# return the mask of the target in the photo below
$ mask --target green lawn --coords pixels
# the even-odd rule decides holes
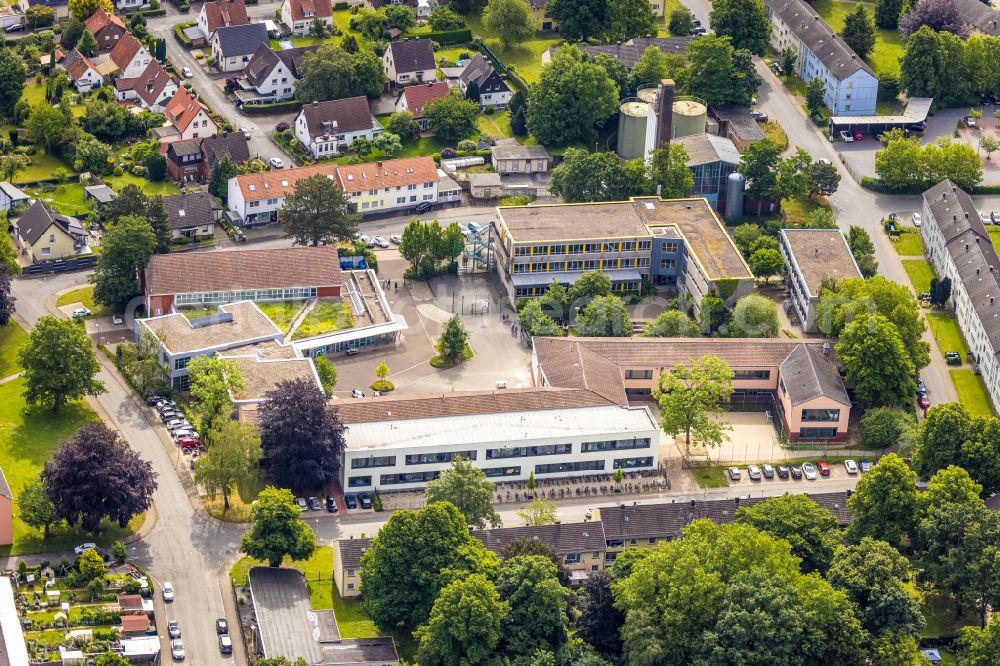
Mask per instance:
[[[66,165],[61,159],[54,155],[45,154],[39,151],[34,155],[28,156],[30,163],[25,169],[18,171],[14,178],[14,183],[16,184],[36,182],[40,180],[51,178],[53,173],[56,169],[63,169],[68,173],[72,174],[73,170]]]
[[[90,204],[85,200],[83,184],[73,181],[56,186],[55,190],[51,192],[45,192],[39,187],[28,188],[24,191],[32,197],[43,200],[58,212],[63,214],[81,218],[85,217],[90,210]]]
[[[791,226],[795,226],[800,225],[808,221],[812,213],[822,208],[829,209],[829,205],[819,202],[808,197],[801,197],[794,199],[783,199],[781,203],[781,207],[786,223]]]
[[[949,351],[958,351],[965,360],[967,350],[956,320],[952,315],[944,313],[927,313],[926,315],[930,329],[937,343],[939,350],[942,354]]]
[[[489,114],[480,114],[477,118],[477,125],[480,131],[498,138],[510,138],[514,136],[510,126],[510,114],[508,110],[504,110]],[[516,137],[517,141],[523,145],[537,145],[537,141],[533,136],[529,135],[528,136]]]
[[[167,196],[181,193],[178,185],[171,180],[167,180],[160,182],[150,182],[144,178],[127,173],[120,176],[103,177],[104,182],[118,192],[127,185],[132,184],[139,186],[142,191],[148,195],[156,195]]]
[[[936,638],[954,635],[964,626],[972,625],[978,627],[979,617],[973,612],[957,615],[955,601],[948,596],[935,594],[926,594],[921,609],[926,623],[921,633],[921,638]]]
[[[515,69],[529,84],[537,81],[540,77],[542,65],[541,60],[542,53],[548,49],[559,45],[563,41],[557,33],[549,33],[537,32],[533,38],[526,40],[506,51],[501,51],[499,40],[488,30],[484,27],[479,16],[471,16],[466,19],[469,26],[475,35],[482,38],[487,45],[497,54],[504,64]]]
[[[873,52],[865,59],[875,71],[877,75],[886,72],[900,73],[900,63],[905,51],[899,34],[897,30],[876,29],[876,43]],[[810,4],[824,20],[838,33],[843,27],[847,15],[855,9],[857,3],[838,0],[816,0]],[[874,15],[874,3],[865,3],[870,14]]]
[[[994,228],[989,228],[989,234],[993,244],[999,253],[1000,251],[1000,229]]]
[[[704,467],[692,467],[691,471],[700,488],[713,488],[726,487],[728,482],[724,468],[716,466],[706,466]]]
[[[976,375],[972,369],[953,369],[949,371],[958,396],[959,400],[971,414],[988,415],[994,415],[994,411],[988,394],[980,376]]]
[[[920,259],[901,260],[914,290],[917,294],[930,291],[930,282],[935,276],[934,270],[926,260]]]
[[[293,334],[292,339],[298,340],[353,327],[354,323],[353,318],[345,301],[337,299],[335,300],[321,300],[315,306],[305,317]]]
[[[94,285],[88,285],[66,293],[59,296],[56,302],[57,307],[74,303],[81,302],[87,308],[91,310],[94,316],[105,316],[113,314],[113,309],[95,302],[93,297]]]
[[[258,308],[283,331],[287,332],[288,326],[301,309],[306,302],[303,300],[292,300],[294,301],[268,302],[257,303]]]
[[[900,235],[892,242],[895,249],[900,256],[911,256],[918,257],[923,256],[923,247],[919,232],[916,228],[908,227],[902,227]]]
[[[20,325],[11,319],[8,324],[0,329],[0,379],[14,374],[21,371],[17,359],[17,353],[19,349],[28,339],[28,335]]]

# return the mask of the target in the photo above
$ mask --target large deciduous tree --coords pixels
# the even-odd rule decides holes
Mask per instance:
[[[19,363],[24,369],[25,386],[24,397],[29,404],[46,406],[57,412],[70,400],[103,393],[106,389],[102,381],[95,379],[100,366],[85,330],[74,321],[57,319],[51,315],[40,318],[30,333],[29,341],[18,352]]]
[[[909,11],[902,15],[899,21],[899,30],[904,39],[907,38],[923,26],[927,26],[938,32],[949,32],[963,39],[968,38],[970,31],[970,27],[958,10],[953,0],[919,0]]]
[[[129,215],[119,219],[107,231],[102,241],[102,251],[99,256],[90,280],[94,285],[94,301],[111,307],[120,312],[139,291],[138,278],[139,272],[145,268],[156,247],[156,237],[148,221],[136,215]]]
[[[482,16],[483,25],[500,39],[502,50],[507,51],[513,46],[525,40],[534,33],[531,7],[526,0],[488,0]]]
[[[760,79],[753,64],[750,51],[735,48],[729,37],[715,35],[703,35],[690,44],[687,51],[688,69],[682,80],[685,84],[689,94],[702,98],[712,105],[737,104],[749,107],[755,92],[760,84]]]
[[[122,188],[117,197],[100,208],[99,212],[107,227],[113,226],[119,220],[127,216],[137,216],[146,220],[156,237],[156,250],[161,253],[169,248],[172,233],[169,220],[162,196],[155,195],[147,196],[136,184],[129,184]]]
[[[40,477],[55,508],[56,516],[71,525],[79,525],[87,531],[94,532],[99,529],[102,518],[107,518],[123,529],[134,516],[145,511],[150,507],[157,485],[151,463],[142,459],[118,434],[100,423],[82,426],[70,440],[62,443],[44,467]]]
[[[644,326],[642,337],[697,337],[701,334],[699,325],[686,314],[678,310],[666,310]]]
[[[357,229],[358,216],[350,210],[349,198],[344,191],[330,179],[320,173],[298,181],[295,187],[295,192],[285,197],[285,202],[281,214],[285,235],[294,239],[296,244],[318,246],[321,242],[330,244],[340,241],[350,240]]]
[[[44,102],[39,102],[33,106],[26,124],[27,133],[32,143],[44,149],[48,155],[53,149],[61,145],[63,141],[63,135],[70,126],[70,122],[59,108]]]
[[[736,303],[729,324],[730,328],[729,333],[731,337],[764,338],[770,338],[777,337],[780,332],[780,324],[778,319],[777,306],[772,300],[759,294],[751,293],[740,298]],[[757,257],[760,252],[776,252],[772,250],[760,250],[752,256]]]
[[[427,504],[448,501],[457,507],[470,525],[482,530],[488,526],[500,527],[501,519],[493,507],[492,502],[495,485],[488,479],[483,471],[475,467],[471,462],[459,456],[453,460],[451,467],[443,471],[438,478],[428,482],[425,494]]]
[[[565,39],[574,41],[583,40],[601,35],[605,29],[606,13],[606,0],[548,0],[544,10],[546,16],[550,17],[559,24],[559,32]]]
[[[683,433],[685,437],[685,451],[689,452],[692,436],[707,447],[720,445],[727,437],[725,433],[732,428],[726,421],[710,418],[721,415],[723,405],[729,402],[733,389],[734,372],[723,359],[712,356],[703,356],[688,367],[680,363],[671,371],[661,371],[657,384],[653,390],[653,397],[657,400],[661,410],[661,425],[664,432],[676,438]]]
[[[251,510],[251,527],[241,538],[241,551],[253,558],[267,562],[269,566],[278,567],[286,556],[293,560],[307,560],[315,549],[315,535],[309,525],[300,519],[301,509],[295,505],[291,491],[268,486],[261,491]]]
[[[228,510],[230,505],[229,500],[232,490],[242,485],[251,486],[259,477],[259,466],[262,453],[259,433],[255,425],[238,421],[227,420],[215,426],[208,439],[211,443],[206,453],[198,459],[195,469],[196,480],[205,487],[213,499],[217,493],[222,493],[224,510]]]
[[[854,517],[847,534],[856,542],[865,537],[883,540],[893,545],[898,544],[903,535],[913,534],[917,506],[916,475],[901,457],[895,454],[888,454],[880,459],[879,464],[859,479],[856,488],[846,504]]]
[[[69,5],[69,12],[80,21],[84,21],[88,18],[96,11],[98,7],[103,8],[107,14],[114,14],[114,9],[111,0],[70,0]]]
[[[584,581],[583,590],[584,594],[580,608],[580,614],[576,622],[578,636],[594,647],[601,654],[612,656],[621,655],[622,647],[621,630],[625,617],[623,612],[615,606],[615,599],[612,590],[613,576],[607,570],[593,573]]]
[[[8,48],[0,48],[0,116],[11,117],[15,106],[20,99],[23,92],[27,71],[22,60],[16,52]]]
[[[844,26],[840,33],[845,42],[855,51],[860,58],[866,58],[873,49],[876,41],[876,29],[874,20],[872,16],[864,5],[859,4],[852,12],[847,15]]]
[[[434,603],[442,589],[454,580],[462,578],[468,574],[482,574],[489,580],[495,580],[499,567],[499,559],[469,532],[465,517],[449,502],[431,504],[418,511],[406,510],[394,512],[362,557],[360,575],[364,609],[379,628],[388,631],[401,627],[411,630],[427,621]]]
[[[465,356],[465,349],[468,345],[468,332],[458,316],[454,315],[444,322],[441,333],[436,344],[435,349],[442,360],[449,364],[454,364],[462,361]]]
[[[891,407],[881,407],[866,410],[861,419],[860,425],[861,441],[866,448],[875,449],[885,449],[900,443],[907,434],[907,431],[916,427],[916,421],[910,413]]]
[[[896,29],[904,4],[903,0],[876,0],[875,7],[875,21],[879,28],[892,30]]]
[[[750,525],[762,531],[789,542],[792,554],[802,559],[801,566],[804,573],[816,571],[822,574],[829,568],[836,547],[841,540],[836,518],[829,510],[820,506],[807,495],[787,495],[771,498],[749,507],[740,507],[736,514],[736,522]]]
[[[433,604],[428,622],[416,630],[415,637],[419,644],[418,657],[420,664],[427,666],[475,666],[494,663],[503,632],[502,624],[509,611],[508,603],[502,601],[493,583],[484,575],[475,573],[446,585]]]
[[[50,527],[57,522],[58,518],[44,481],[39,477],[28,482],[21,490],[17,498],[17,508],[20,519],[30,527],[43,530],[43,539],[49,536]]]
[[[592,143],[600,127],[615,114],[618,104],[618,87],[600,65],[585,61],[577,48],[568,46],[558,49],[550,63],[543,68],[540,79],[528,92],[527,128],[543,144],[564,145],[577,141]]]
[[[710,26],[717,35],[731,38],[733,46],[738,49],[746,49],[757,55],[762,55],[766,49],[772,27],[767,16],[766,8],[762,0],[715,0],[712,5],[710,20]]]
[[[476,117],[479,111],[479,106],[476,102],[464,98],[460,92],[452,91],[451,93],[427,104],[424,109],[424,115],[436,137],[444,141],[456,142],[467,138],[476,132]]]
[[[196,356],[188,362],[189,387],[194,409],[200,417],[202,430],[209,434],[208,440],[211,441],[211,432],[230,418],[234,407],[233,397],[246,388],[246,383],[239,366],[235,361],[217,356]]]
[[[810,166],[808,176],[808,185],[809,193],[814,196],[818,195],[827,196],[834,194],[837,191],[841,177],[835,166],[824,162],[816,161]]]
[[[633,332],[633,325],[624,303],[621,298],[613,295],[595,297],[585,306],[577,317],[575,324],[577,332],[581,335],[591,337],[630,337]]]
[[[651,193],[645,170],[645,165],[642,159],[624,162],[615,153],[605,152],[592,153],[579,148],[569,148],[565,153],[563,163],[553,170],[550,188],[552,193],[563,197],[564,201],[568,203],[627,200],[631,196]]]
[[[567,294],[569,307],[581,307],[594,298],[600,296],[610,295],[612,291],[612,284],[609,276],[601,270],[594,270],[583,273],[570,287]]]
[[[657,32],[656,17],[648,0],[606,0],[605,7],[605,27],[603,36],[605,42],[624,42],[636,37],[655,36]]]
[[[663,198],[670,199],[686,198],[692,196],[694,189],[694,173],[688,165],[689,156],[683,145],[678,143],[671,143],[666,147],[657,149],[653,151],[650,164],[650,173],[653,186],[658,189],[657,194]]]
[[[343,451],[345,427],[338,418],[335,408],[329,405],[323,390],[311,382],[301,379],[282,381],[265,395],[265,401],[259,409],[259,425],[262,445],[266,458],[266,466],[275,482],[296,492],[313,491],[324,487],[338,477],[339,461]]]
[[[969,414],[961,403],[947,403],[930,408],[920,428],[914,452],[914,461],[921,476],[925,478],[952,464],[956,464],[967,470],[972,479],[983,487],[983,496],[989,496],[1000,490],[1000,420],[992,416],[974,416]]]
[[[869,405],[903,405],[912,401],[916,386],[913,378],[916,370],[897,327],[882,315],[861,313],[843,330],[836,352],[844,368],[846,378],[854,384],[855,393],[859,400]]]
[[[561,585],[558,579],[556,566],[546,557],[537,555],[511,557],[502,563],[496,583],[496,588],[502,599],[509,604],[510,610],[503,623],[503,636],[504,652],[512,657],[533,655],[536,650],[556,651],[566,642],[568,621],[567,610],[568,590]]]
[[[957,643],[959,648],[959,666],[994,666],[1000,662],[1000,619],[995,616],[985,628],[973,627],[964,627]]]
[[[516,512],[518,517],[525,522],[526,526],[537,526],[550,525],[555,523],[557,514],[556,507],[554,503],[541,497],[535,497],[523,508]]]
[[[773,196],[777,187],[777,169],[780,159],[781,148],[769,139],[764,139],[750,145],[743,154],[741,158],[740,172],[747,178],[747,196],[753,199],[761,199]]]
[[[910,96],[933,97],[944,107],[958,106],[967,103],[970,96],[973,77],[967,66],[965,55],[965,44],[961,38],[948,32],[936,32],[929,26],[922,26],[908,38],[905,53],[900,62],[900,82]]]

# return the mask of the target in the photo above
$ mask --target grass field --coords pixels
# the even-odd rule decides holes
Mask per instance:
[[[926,315],[931,332],[935,339],[942,356],[945,352],[958,351],[965,360],[967,351],[956,320],[953,316],[943,313],[927,313]]]
[[[795,199],[783,199],[781,203],[781,207],[786,223],[793,226],[805,223],[815,211],[824,208],[829,210],[829,204],[825,204],[812,199],[808,197],[802,197]]]
[[[926,623],[920,634],[922,638],[936,638],[953,635],[959,631],[963,626],[978,626],[979,619],[975,612],[969,612],[958,615],[955,601],[948,596],[933,594],[927,594],[921,608]]]
[[[13,182],[16,184],[36,182],[40,180],[51,178],[54,171],[59,168],[66,170],[68,174],[74,172],[63,161],[56,156],[43,153],[39,151],[34,155],[29,156],[31,163],[24,169],[15,174]]]
[[[559,45],[563,40],[555,33],[549,33],[537,32],[533,38],[526,40],[506,51],[501,50],[499,41],[492,32],[486,29],[479,16],[469,16],[466,21],[474,34],[479,37],[496,53],[504,64],[515,69],[529,84],[539,80],[542,68],[541,55],[548,49]]]
[[[900,61],[905,51],[898,31],[876,28],[876,42],[873,52],[865,59],[875,71],[877,75],[886,72],[900,73]],[[847,15],[855,9],[857,3],[837,0],[816,0],[810,4],[837,34],[842,30]],[[874,3],[864,3],[872,16],[874,13]]]
[[[303,339],[353,327],[354,323],[352,316],[346,302],[338,300],[321,300],[315,306],[304,318],[292,336],[293,340]]]
[[[912,287],[917,294],[930,291],[930,282],[935,276],[934,270],[926,260],[920,259],[910,259],[902,261],[905,270],[910,280]]]
[[[722,467],[714,466],[708,466],[706,467],[692,467],[691,471],[700,488],[716,488],[729,486],[725,471]]]
[[[0,379],[16,374],[20,369],[17,359],[17,353],[19,349],[28,339],[28,334],[15,321],[11,320],[8,325],[0,328]]]
[[[160,182],[151,182],[143,178],[127,173],[120,176],[114,176],[104,177],[103,179],[107,185],[111,186],[114,190],[119,191],[127,185],[132,184],[139,186],[142,191],[148,195],[157,195],[166,196],[180,193],[180,189],[178,185],[171,180],[167,180]]]
[[[909,256],[918,257],[923,256],[923,247],[921,238],[917,229],[910,227],[903,227],[899,236],[892,243],[893,247],[900,256]]]
[[[107,316],[113,314],[113,309],[95,302],[93,297],[94,285],[88,285],[68,292],[58,297],[56,303],[57,307],[74,303],[79,302],[92,311],[93,316]]]
[[[1000,251],[1000,229],[994,228],[989,228],[989,234],[993,244],[999,253]]]
[[[509,138],[514,136],[510,126],[510,114],[507,110],[503,110],[490,114],[480,114],[477,118],[477,125],[480,131],[498,138]],[[537,145],[537,141],[533,136],[516,137],[519,143],[526,146]]]
[[[90,206],[85,199],[83,185],[75,181],[57,185],[53,192],[45,192],[39,187],[28,188],[24,191],[34,198],[40,199],[48,204],[58,212],[62,214],[81,218],[86,216],[90,210]]]
[[[301,309],[306,302],[303,300],[292,300],[294,301],[270,302],[265,302],[257,303],[258,308],[283,331],[287,332],[288,326]]]
[[[959,400],[971,414],[988,415],[994,415],[994,411],[988,394],[980,376],[976,375],[972,369],[953,369],[949,371],[958,396]]]

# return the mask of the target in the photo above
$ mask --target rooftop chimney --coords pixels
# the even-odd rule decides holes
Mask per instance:
[[[663,79],[659,86],[659,96],[656,143],[657,147],[664,147],[668,146],[672,135],[672,111],[675,89],[675,83],[673,79]]]

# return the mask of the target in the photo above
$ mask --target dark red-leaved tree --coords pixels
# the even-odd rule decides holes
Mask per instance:
[[[101,423],[82,426],[71,439],[60,445],[50,461],[46,463],[41,475],[58,517],[64,519],[71,525],[80,524],[86,531],[98,531],[102,517],[106,517],[122,527],[126,526],[132,517],[148,509],[157,485],[151,463],[144,460],[116,433]]]
[[[950,32],[964,39],[969,36],[969,26],[964,20],[952,0],[920,0],[913,9],[902,16],[899,21],[899,30],[903,37],[907,38],[925,24],[936,31],[945,31]]]
[[[287,488],[297,493],[320,490],[336,478],[339,471],[339,460],[344,448],[344,435],[346,428],[340,421],[335,408],[329,405],[325,394],[317,385],[302,379],[283,381],[265,395],[266,400],[259,409],[259,427],[266,468],[277,486]]]

